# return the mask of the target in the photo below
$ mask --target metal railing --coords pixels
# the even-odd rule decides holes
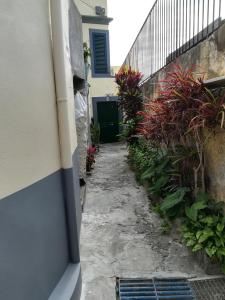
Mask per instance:
[[[217,0],[157,0],[154,4],[126,58],[124,64],[130,66],[134,69],[137,69],[144,74],[143,80],[147,79],[164,66],[175,59],[177,57],[188,50],[201,41],[206,38],[218,28],[222,22],[221,12],[225,5],[225,1]]]

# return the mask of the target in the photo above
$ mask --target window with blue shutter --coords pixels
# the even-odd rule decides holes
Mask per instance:
[[[92,57],[92,70],[93,76],[100,76],[109,75],[109,46],[108,31],[100,30],[91,30],[91,37]]]

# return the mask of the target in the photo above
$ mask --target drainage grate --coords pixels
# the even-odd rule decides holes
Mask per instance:
[[[170,278],[168,279],[155,278],[151,279],[117,279],[117,292],[118,300],[161,300],[165,299],[172,300],[186,300],[195,299],[194,297],[188,281],[185,279]],[[203,299],[206,300],[207,298]]]
[[[213,279],[199,280],[190,281],[190,285],[192,288],[196,296],[196,299],[201,300],[225,300],[225,278],[217,278]]]

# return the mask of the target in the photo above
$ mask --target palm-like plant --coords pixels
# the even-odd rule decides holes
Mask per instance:
[[[144,110],[138,113],[142,116],[143,120],[139,125],[138,132],[159,146],[165,145],[171,148],[176,153],[175,149],[177,145],[181,145],[187,148],[192,148],[193,155],[198,153],[198,164],[194,163],[192,167],[194,171],[194,184],[195,194],[200,184],[201,189],[205,190],[204,155],[204,146],[206,141],[206,137],[203,133],[203,128],[207,128],[211,130],[217,126],[224,127],[225,103],[225,93],[221,94],[207,89],[203,82],[203,78],[195,79],[192,69],[184,70],[179,66],[175,66],[174,72],[168,73],[167,78],[161,82],[158,98],[152,100],[144,106]]]

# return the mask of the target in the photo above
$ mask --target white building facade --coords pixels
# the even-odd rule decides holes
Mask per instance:
[[[82,47],[81,18],[73,2],[68,0],[16,0],[12,1],[4,0],[0,2],[0,36],[1,40],[0,55],[0,137],[1,141],[0,158],[0,259],[1,263],[0,274],[0,299],[9,300],[15,299],[20,300],[50,300],[68,299],[79,300],[81,291],[81,278],[79,248],[79,240],[81,217],[77,149],[77,143],[74,108],[73,75],[84,81],[84,68]]]

